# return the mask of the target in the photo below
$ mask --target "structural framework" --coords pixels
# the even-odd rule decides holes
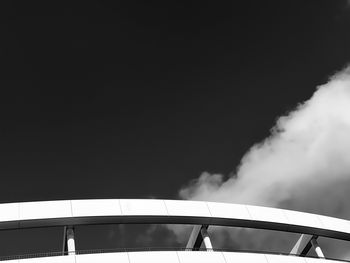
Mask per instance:
[[[0,204],[0,230],[58,226],[64,226],[64,250],[56,256],[19,259],[2,262],[21,263],[40,262],[51,263],[116,263],[146,263],[150,262],[185,263],[199,262],[204,263],[276,263],[285,262],[308,263],[337,262],[326,259],[316,239],[321,236],[350,241],[350,221],[319,215],[294,211],[263,207],[223,203],[192,201],[141,199],[104,199],[100,200],[75,200],[31,202]],[[74,227],[78,225],[105,224],[135,224],[133,223],[172,224],[189,224],[194,225],[185,250],[153,251],[142,251],[103,253],[81,254],[75,250]],[[213,247],[207,230],[211,225],[233,227],[241,227],[266,229],[300,233],[300,238],[290,250],[290,255],[280,255],[268,253],[216,251]],[[305,257],[311,248],[315,251],[318,258]]]

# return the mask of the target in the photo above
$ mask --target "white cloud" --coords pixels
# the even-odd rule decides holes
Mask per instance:
[[[243,157],[236,173],[226,180],[223,175],[203,172],[199,178],[180,190],[179,194],[184,199],[226,202],[269,206],[323,214],[343,218],[350,219],[350,164],[350,66],[331,78],[328,83],[317,88],[311,99],[299,105],[296,109],[285,116],[279,118],[269,137],[262,142],[253,146]],[[227,235],[231,238],[232,244],[237,243],[236,249],[247,247],[258,250],[264,249],[263,244],[281,244],[280,249],[287,251],[291,248],[297,237],[280,237],[276,239],[276,233],[254,232],[254,238],[249,238],[250,229],[223,233],[224,229],[218,228],[219,233],[215,241],[217,246],[224,247],[227,243]],[[326,243],[323,248],[329,253],[335,245]],[[176,229],[168,227],[180,236],[184,236]],[[343,252],[337,253],[338,257],[347,258]]]
[[[320,86],[309,100],[300,105],[293,111],[287,115],[279,118],[269,137],[262,142],[253,146],[242,159],[236,174],[225,181],[223,176],[219,174],[210,174],[205,172],[196,180],[180,190],[180,197],[187,199],[217,201],[251,204],[301,210],[320,213],[345,218],[350,218],[350,202],[346,202],[350,197],[350,67],[332,77],[327,84]]]

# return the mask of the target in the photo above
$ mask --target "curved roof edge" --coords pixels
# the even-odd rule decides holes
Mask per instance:
[[[68,225],[123,223],[144,223],[167,224],[201,224],[258,228],[310,234],[346,240],[350,240],[350,221],[314,214],[281,209],[257,206],[213,202],[151,199],[91,199],[89,200],[68,200],[12,203],[0,204],[0,229],[14,229]]]
[[[6,261],[2,261],[0,262],[23,263],[27,262],[46,263],[94,263],[98,262],[111,263],[117,262],[122,263],[141,263],[145,262],[160,263],[168,262],[171,263],[187,263],[191,262],[214,263],[234,263],[238,262],[257,263],[295,262],[296,263],[311,263],[344,262],[344,261],[331,260],[325,259],[300,257],[284,255],[267,254],[240,252],[218,252],[184,251],[169,251],[153,252],[147,251],[149,252],[124,252],[112,253],[92,254],[88,254],[64,256],[60,256],[12,260]]]

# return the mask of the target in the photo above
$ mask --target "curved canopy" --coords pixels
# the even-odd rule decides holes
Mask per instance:
[[[191,224],[231,226],[268,229],[302,233],[320,236],[324,236],[346,240],[350,240],[350,221],[319,215],[288,210],[264,207],[212,202],[168,200],[148,199],[98,199],[96,200],[73,200],[29,202],[0,204],[0,229],[14,229],[70,225],[97,224],[122,223],[124,224],[133,223],[176,224]]]

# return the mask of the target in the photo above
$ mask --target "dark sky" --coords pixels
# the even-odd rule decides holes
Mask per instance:
[[[87,1],[1,1],[0,6],[0,101],[0,169],[1,181],[0,202],[32,200],[89,198],[177,198],[178,189],[205,171],[227,174],[234,171],[244,153],[254,144],[267,136],[277,117],[284,114],[311,96],[317,85],[324,83],[331,74],[345,66],[350,60],[350,8],[345,0],[241,1]]]

